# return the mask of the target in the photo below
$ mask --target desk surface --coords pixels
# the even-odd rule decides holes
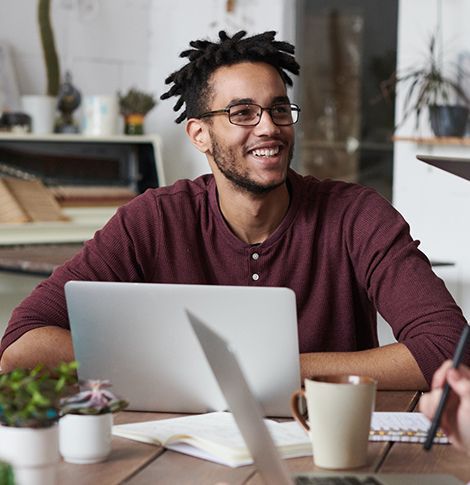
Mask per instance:
[[[72,257],[82,248],[82,244],[39,244],[34,245],[0,246],[0,271],[4,271],[29,274],[31,275],[48,276],[59,266]]]
[[[102,485],[122,483],[137,485],[156,483],[161,484],[214,484],[218,483],[256,485],[263,483],[252,465],[234,469],[196,458],[163,449],[159,447],[114,437],[112,453],[107,461],[99,464],[87,465],[60,464],[58,482],[70,485],[96,483]],[[470,460],[450,446],[442,445],[434,446],[430,452],[424,452],[421,445],[406,443],[370,442],[369,448],[368,466],[357,471],[405,472],[435,472],[452,474],[465,482],[470,480]],[[377,396],[376,411],[410,411],[414,409],[418,400],[418,392],[394,392],[380,391]],[[122,412],[115,419],[116,424],[174,417],[174,414]],[[289,469],[296,472],[316,470],[311,457],[285,460]]]

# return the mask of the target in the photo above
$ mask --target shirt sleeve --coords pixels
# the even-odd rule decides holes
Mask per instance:
[[[444,360],[452,357],[463,328],[466,323],[464,316],[445,286],[444,282],[433,273],[429,259],[418,249],[419,241],[412,240],[408,225],[399,213],[384,199],[372,190],[366,189],[352,204],[350,215],[347,225],[351,228],[347,242],[351,256],[354,262],[358,279],[363,282],[369,297],[385,320],[391,325],[395,338],[410,350],[428,383],[430,384],[433,374]],[[470,364],[470,352],[466,352],[465,362]]]
[[[149,259],[156,246],[154,230],[150,222],[154,217],[155,204],[152,205],[150,197],[141,196],[120,209],[101,230],[96,233],[93,239],[86,242],[83,249],[73,258],[55,270],[51,276],[39,284],[33,291],[13,312],[0,345],[0,357],[6,348],[27,332],[35,328],[47,326],[57,326],[69,330],[69,325],[64,290],[65,282],[72,280],[105,281],[145,281],[147,268],[153,267]],[[153,237],[153,244],[148,243]]]

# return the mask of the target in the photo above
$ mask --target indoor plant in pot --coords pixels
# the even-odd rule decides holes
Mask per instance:
[[[88,380],[80,383],[82,390],[76,394],[63,398],[61,402],[61,413],[62,417],[59,424],[59,449],[65,461],[80,464],[102,462],[107,458],[111,450],[112,427],[113,421],[112,414],[126,408],[129,403],[116,397],[109,389],[111,385],[109,381],[103,380]]]
[[[46,95],[29,94],[22,96],[22,110],[32,117],[32,131],[37,134],[43,134],[52,133],[54,127],[56,108],[60,82],[60,65],[56,47],[55,38],[50,15],[51,0],[37,0],[37,18],[42,50],[46,70],[47,82]]]
[[[132,88],[124,95],[119,92],[118,96],[120,112],[124,117],[125,126],[124,129],[124,133],[130,135],[139,135],[144,134],[144,118],[149,111],[153,109],[156,104],[156,101],[153,95]]]
[[[12,464],[17,484],[54,484],[56,466],[59,460],[58,443],[58,426],[60,398],[70,391],[71,386],[76,382],[76,362],[60,364],[56,369],[50,371],[40,364],[33,369],[16,369],[0,376],[0,459]]]
[[[466,75],[457,67],[454,76],[449,76],[444,73],[442,54],[442,47],[438,46],[437,35],[433,35],[429,43],[427,57],[422,65],[409,68],[400,73],[395,73],[380,85],[385,97],[390,97],[391,93],[397,90],[399,85],[404,85],[406,90],[404,97],[403,112],[402,118],[395,128],[400,126],[414,113],[416,122],[414,129],[418,130],[423,112],[427,107],[432,130],[436,136],[464,136],[470,104],[470,100],[457,80]]]

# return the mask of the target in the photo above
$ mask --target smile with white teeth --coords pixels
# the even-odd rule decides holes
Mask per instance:
[[[279,146],[272,148],[264,148],[256,149],[252,151],[252,154],[258,157],[271,157],[277,155],[279,152]]]

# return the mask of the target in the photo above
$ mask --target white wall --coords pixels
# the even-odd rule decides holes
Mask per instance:
[[[198,38],[216,38],[218,31],[225,28],[229,34],[245,28],[250,34],[266,30],[279,31],[279,38],[292,41],[294,36],[294,0],[234,0],[234,12],[226,12],[227,1],[221,0],[52,0],[52,19],[62,70],[71,69],[74,84],[85,94],[109,94],[135,86],[159,96],[167,90],[163,80],[182,65],[178,54],[188,47],[189,41]],[[13,60],[21,94],[43,94],[46,88],[45,72],[36,17],[36,0],[0,0],[0,41],[7,41],[13,49]],[[184,125],[175,125],[174,99],[159,103],[146,119],[147,133],[159,133],[163,138],[163,154],[168,182],[185,177],[192,178],[208,170],[205,159],[189,145],[184,133]]]
[[[455,262],[455,268],[444,281],[453,289],[454,296],[462,307],[467,318],[470,319],[470,182],[432,167],[416,160],[416,154],[430,154],[447,156],[470,157],[470,147],[445,145],[434,146],[405,142],[396,142],[394,160],[394,204],[410,223],[413,236],[422,241],[421,249],[432,259]],[[418,66],[426,52],[427,44],[436,24],[436,0],[400,0],[399,22],[398,68],[403,70],[411,66]],[[466,0],[446,0],[442,2],[443,23],[444,53],[449,63],[456,63],[459,51],[470,51],[470,33],[466,21],[470,16],[470,3]],[[404,135],[414,135],[414,119],[410,119],[398,133]],[[396,109],[398,121],[402,112],[403,93],[399,93]],[[426,119],[419,133],[420,136],[429,136],[431,132]]]
[[[53,0],[51,4],[53,27],[62,70],[71,69],[74,82],[84,94],[103,94],[112,93],[136,83],[143,89],[148,89],[148,53],[150,34],[149,17],[148,13],[152,3],[147,0]],[[12,2],[1,0],[0,5],[0,40],[7,41],[13,49],[13,58],[21,94],[43,94],[46,88],[46,78],[37,22],[36,0],[16,0]]]

